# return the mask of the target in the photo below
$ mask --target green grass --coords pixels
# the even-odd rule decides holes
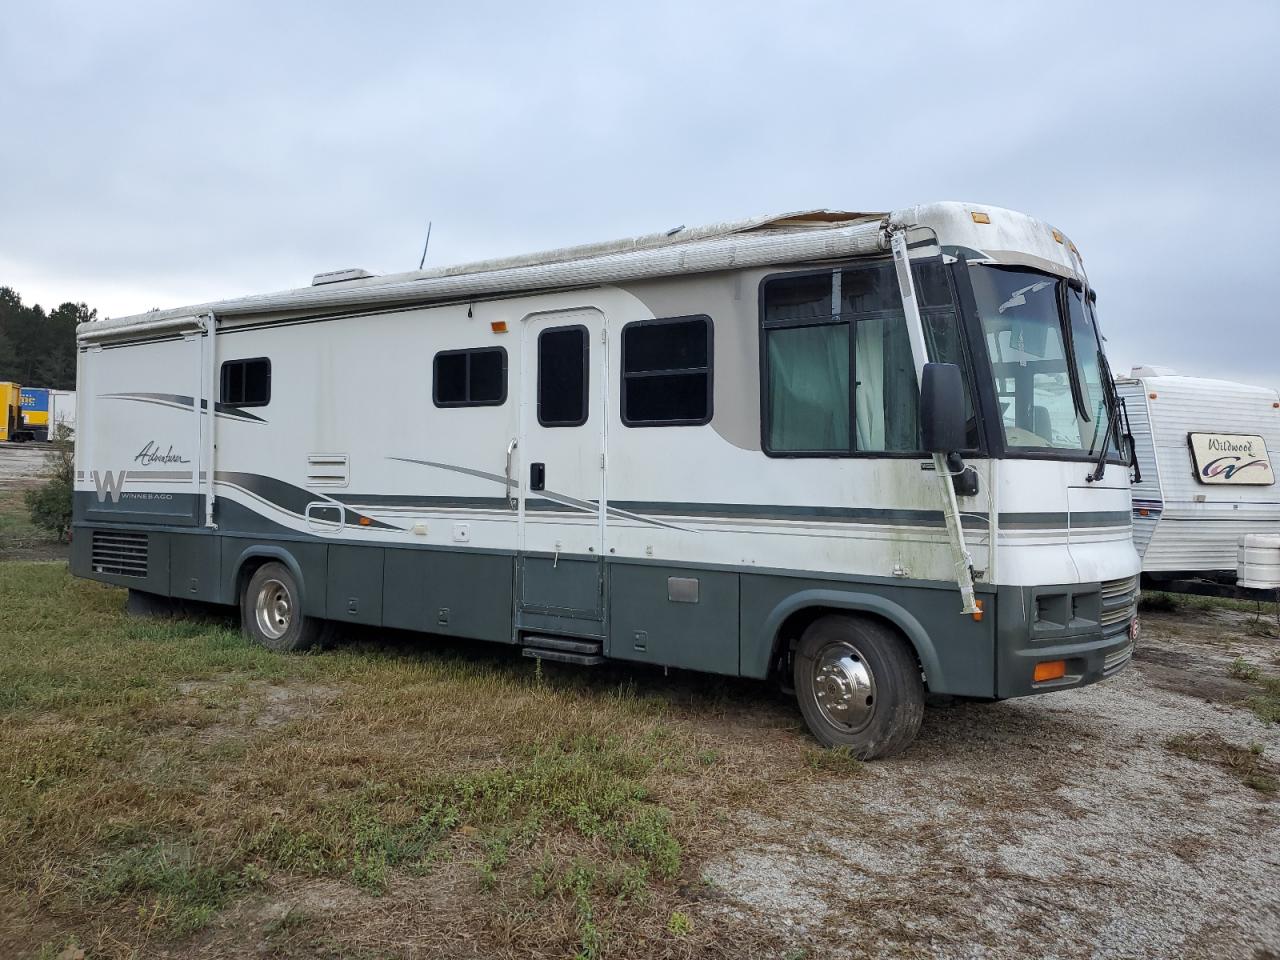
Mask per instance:
[[[1276,604],[1258,601],[1144,590],[1140,596],[1139,605],[1141,612],[1161,612],[1229,610],[1254,614],[1261,619],[1270,618],[1274,623],[1276,615]]]
[[[75,579],[57,564],[0,562],[0,900],[16,904],[12,940],[0,929],[0,956],[38,955],[41,946],[95,943],[94,957],[145,955],[147,943],[181,944],[238,904],[265,899],[290,906],[235,945],[238,924],[215,928],[224,952],[249,951],[265,940],[282,956],[322,953],[336,936],[347,951],[362,922],[350,912],[337,919],[289,899],[306,882],[335,884],[375,919],[414,909],[416,928],[441,943],[464,927],[482,953],[529,952],[587,957],[663,955],[677,942],[684,954],[749,933],[750,926],[681,921],[682,890],[698,883],[701,865],[741,808],[773,809],[803,781],[846,779],[860,768],[855,760],[813,749],[790,708],[761,706],[760,686],[705,678],[671,680],[535,667],[505,649],[372,635],[309,655],[281,656],[247,644],[230,618],[147,622],[123,616],[123,591]],[[746,741],[717,735],[717,716],[749,704],[762,729]]]
[[[56,541],[56,537],[32,524],[29,510],[24,499],[24,493],[27,488],[21,485],[6,483],[0,485],[0,541],[27,540],[47,541],[51,542]]]
[[[1258,665],[1236,658],[1228,669],[1229,676],[1258,687],[1259,693],[1246,699],[1245,703],[1259,718],[1271,723],[1280,723],[1280,675],[1266,673]]]

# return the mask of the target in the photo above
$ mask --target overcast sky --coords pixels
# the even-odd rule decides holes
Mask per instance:
[[[381,272],[416,268],[428,220],[435,221],[428,264],[438,264],[815,206],[878,211],[937,199],[963,199],[1016,208],[1062,227],[1084,253],[1117,372],[1142,362],[1280,387],[1280,331],[1275,240],[1280,192],[1280,3],[745,3],[453,3],[11,2],[0,19],[0,281],[43,305],[82,299],[107,316],[302,285],[317,271],[357,265]]]

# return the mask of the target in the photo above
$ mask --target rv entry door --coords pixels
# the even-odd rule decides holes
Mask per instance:
[[[588,308],[530,314],[522,323],[520,432],[518,450],[519,553],[517,559],[516,623],[519,630],[603,637],[604,613],[603,564],[605,481],[604,459],[608,393],[606,380],[605,317],[598,309]]]

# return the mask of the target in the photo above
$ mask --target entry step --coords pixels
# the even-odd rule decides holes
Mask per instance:
[[[602,655],[602,647],[599,641],[539,636],[529,636],[524,638],[523,655],[531,658],[589,666],[603,663],[605,659]]]

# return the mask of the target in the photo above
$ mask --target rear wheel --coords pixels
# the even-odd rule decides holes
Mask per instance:
[[[793,681],[800,707],[810,731],[824,746],[846,748],[861,760],[892,756],[904,751],[917,735],[923,718],[924,687],[914,653],[900,633],[877,621],[853,616],[829,615],[818,619],[806,629],[794,653]]]
[[[301,651],[322,642],[329,635],[330,627],[325,620],[302,615],[300,589],[296,579],[286,566],[277,562],[269,562],[258,568],[251,577],[241,597],[241,622],[244,635],[265,647],[280,652]]]

